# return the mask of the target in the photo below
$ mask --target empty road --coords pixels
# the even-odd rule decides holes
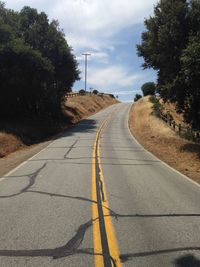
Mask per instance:
[[[25,162],[13,171],[0,179],[0,267],[13,267],[64,266],[75,267],[119,267],[123,266],[128,267],[200,267],[200,187],[167,166],[149,153],[133,139],[129,131],[127,121],[131,104],[121,103],[110,107],[90,117],[64,133],[47,147],[36,155]]]

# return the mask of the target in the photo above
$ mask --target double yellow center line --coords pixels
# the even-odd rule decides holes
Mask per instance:
[[[92,202],[93,200],[92,209],[93,233],[94,249],[94,253],[95,267],[122,267],[119,256],[119,251],[116,238],[111,216],[110,215],[109,207],[106,195],[105,185],[103,175],[100,157],[100,140],[102,132],[107,126],[112,117],[112,113],[108,118],[104,120],[99,129],[97,133],[96,138],[93,149],[92,174]]]

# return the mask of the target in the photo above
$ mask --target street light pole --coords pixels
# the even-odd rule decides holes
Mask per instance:
[[[86,53],[81,54],[85,56],[85,91],[86,93],[87,85],[87,60],[88,56],[92,55],[88,53]]]

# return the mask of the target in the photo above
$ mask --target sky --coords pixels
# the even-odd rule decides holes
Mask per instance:
[[[118,95],[120,100],[125,102],[132,101],[136,93],[141,94],[141,87],[143,83],[151,81],[156,81],[156,73],[152,70],[144,70],[140,67],[144,60],[137,56],[136,44],[140,44],[141,40],[141,34],[145,29],[143,20],[153,14],[153,8],[157,1],[153,0],[5,0],[6,7],[16,10],[20,10],[24,6],[30,6],[48,14],[50,20],[55,19],[59,21],[60,27],[64,31],[68,44],[72,47],[81,71],[81,80],[74,83],[73,90],[77,91],[84,88],[84,57],[82,54],[87,52],[91,54],[88,59],[87,89],[92,90],[96,89],[101,92],[110,93]]]

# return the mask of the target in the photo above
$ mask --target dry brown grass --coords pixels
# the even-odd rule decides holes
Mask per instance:
[[[5,132],[0,132],[0,158],[1,158],[12,152],[13,152],[24,146],[21,140],[12,134],[4,133]]]
[[[68,98],[68,99],[65,104],[65,109],[64,113],[65,113],[67,117],[69,117],[72,122],[75,123],[79,121],[84,118],[88,117],[90,115],[99,111],[100,110],[118,102],[117,100],[112,98],[109,96],[98,96],[93,94],[91,95],[79,96],[72,98]]]
[[[69,126],[69,121],[68,124],[51,121],[23,121],[19,121],[1,122],[0,139],[0,158],[3,158],[11,153],[16,151],[22,148],[27,150],[32,145],[40,143],[45,141],[63,129]],[[87,95],[85,96],[80,96],[68,99],[65,104],[65,114],[71,123],[76,123],[82,119],[87,117],[92,114],[97,112],[102,109],[108,106],[118,102],[118,101],[108,96]]]
[[[163,111],[166,115],[167,113],[171,115],[173,119],[176,123],[176,124],[180,124],[184,126],[185,127],[189,127],[190,125],[184,121],[184,114],[182,113],[178,113],[176,109],[176,105],[175,103],[163,102],[161,99],[160,102],[162,105],[164,109]]]
[[[154,154],[159,158],[167,163],[174,168],[178,170],[196,181],[200,182],[200,145],[191,142],[181,138],[174,133],[166,124],[159,119],[152,115],[152,105],[149,101],[149,97],[144,97],[134,104],[131,110],[130,115],[129,122],[130,128],[133,134],[140,143],[147,149]],[[174,107],[170,106],[170,110],[172,111]],[[173,111],[174,116],[176,111]]]

